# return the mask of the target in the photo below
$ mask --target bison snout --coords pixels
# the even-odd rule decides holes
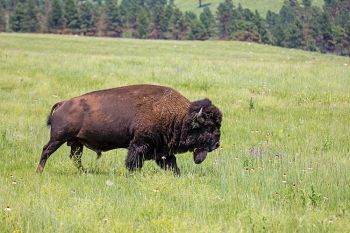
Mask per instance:
[[[194,161],[197,165],[198,164],[202,163],[205,159],[207,155],[207,151],[203,149],[195,149],[193,153],[194,157]]]

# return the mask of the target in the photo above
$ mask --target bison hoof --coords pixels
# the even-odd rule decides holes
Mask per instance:
[[[181,173],[180,174],[180,169],[175,169],[174,172],[174,176],[176,177],[180,177]]]
[[[87,174],[88,172],[88,170],[82,167],[83,168],[79,168],[78,171],[82,174]]]
[[[36,173],[41,174],[43,171],[43,167],[40,165],[39,164],[36,170]]]

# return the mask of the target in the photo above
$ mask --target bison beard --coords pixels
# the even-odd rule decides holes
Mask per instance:
[[[65,141],[71,148],[70,156],[78,169],[85,170],[80,162],[84,146],[96,152],[99,159],[101,152],[119,148],[127,148],[128,152],[125,162],[126,167],[131,171],[141,169],[145,160],[154,160],[162,169],[172,169],[177,176],[181,173],[177,165],[175,154],[189,151],[193,152],[194,162],[198,164],[204,161],[208,152],[212,151],[219,147],[222,116],[220,110],[207,99],[191,102],[175,90],[166,87],[151,85],[135,85],[93,92],[57,103],[53,106],[47,121],[51,128],[50,140],[43,148],[37,172],[42,172],[49,156],[57,150]]]

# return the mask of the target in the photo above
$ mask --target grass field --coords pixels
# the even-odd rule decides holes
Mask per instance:
[[[282,6],[284,1],[285,0],[234,0],[233,3],[236,8],[240,2],[244,8],[248,8],[254,11],[258,10],[260,14],[264,17],[265,17],[268,10],[270,10],[274,12],[278,12]],[[202,8],[198,8],[199,1],[197,0],[175,0],[175,4],[182,10],[187,11],[192,11],[196,13],[200,13],[202,12]],[[202,5],[210,7],[213,13],[215,13],[220,3],[224,2],[224,0],[202,0]],[[322,0],[313,0],[312,3],[313,5],[321,7],[324,3],[324,1]],[[301,4],[301,1],[298,2]]]
[[[46,35],[0,34],[0,232],[350,232],[350,58],[238,42],[208,41],[203,42],[183,41],[154,41]],[[85,149],[82,163],[91,170],[86,174],[80,174],[69,159],[69,148],[64,145],[50,157],[43,175],[36,175],[35,170],[43,145],[48,141],[49,131],[45,124],[47,115],[54,103],[94,90],[138,83],[149,83],[165,85],[175,88],[192,100],[208,97],[223,111],[222,149],[211,153],[202,165],[194,165],[191,153],[178,155],[178,164],[183,173],[179,179],[159,169],[154,162],[146,162],[142,171],[131,175],[123,166],[126,150],[115,150],[103,154],[97,162],[95,153]]]

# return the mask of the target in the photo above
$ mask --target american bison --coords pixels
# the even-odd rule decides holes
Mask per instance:
[[[82,170],[81,158],[84,146],[96,152],[99,158],[101,152],[119,148],[127,148],[128,152],[125,162],[126,167],[131,171],[141,169],[145,160],[154,160],[162,169],[172,169],[177,176],[181,173],[176,163],[175,154],[189,151],[193,152],[193,157],[196,164],[203,162],[207,154],[219,147],[222,116],[220,110],[207,99],[191,102],[174,89],[153,85],[133,85],[88,93],[54,105],[48,118],[47,124],[51,126],[50,140],[43,148],[40,161],[37,167],[37,172],[41,173],[50,155],[66,142],[71,147],[70,156],[78,168]]]

